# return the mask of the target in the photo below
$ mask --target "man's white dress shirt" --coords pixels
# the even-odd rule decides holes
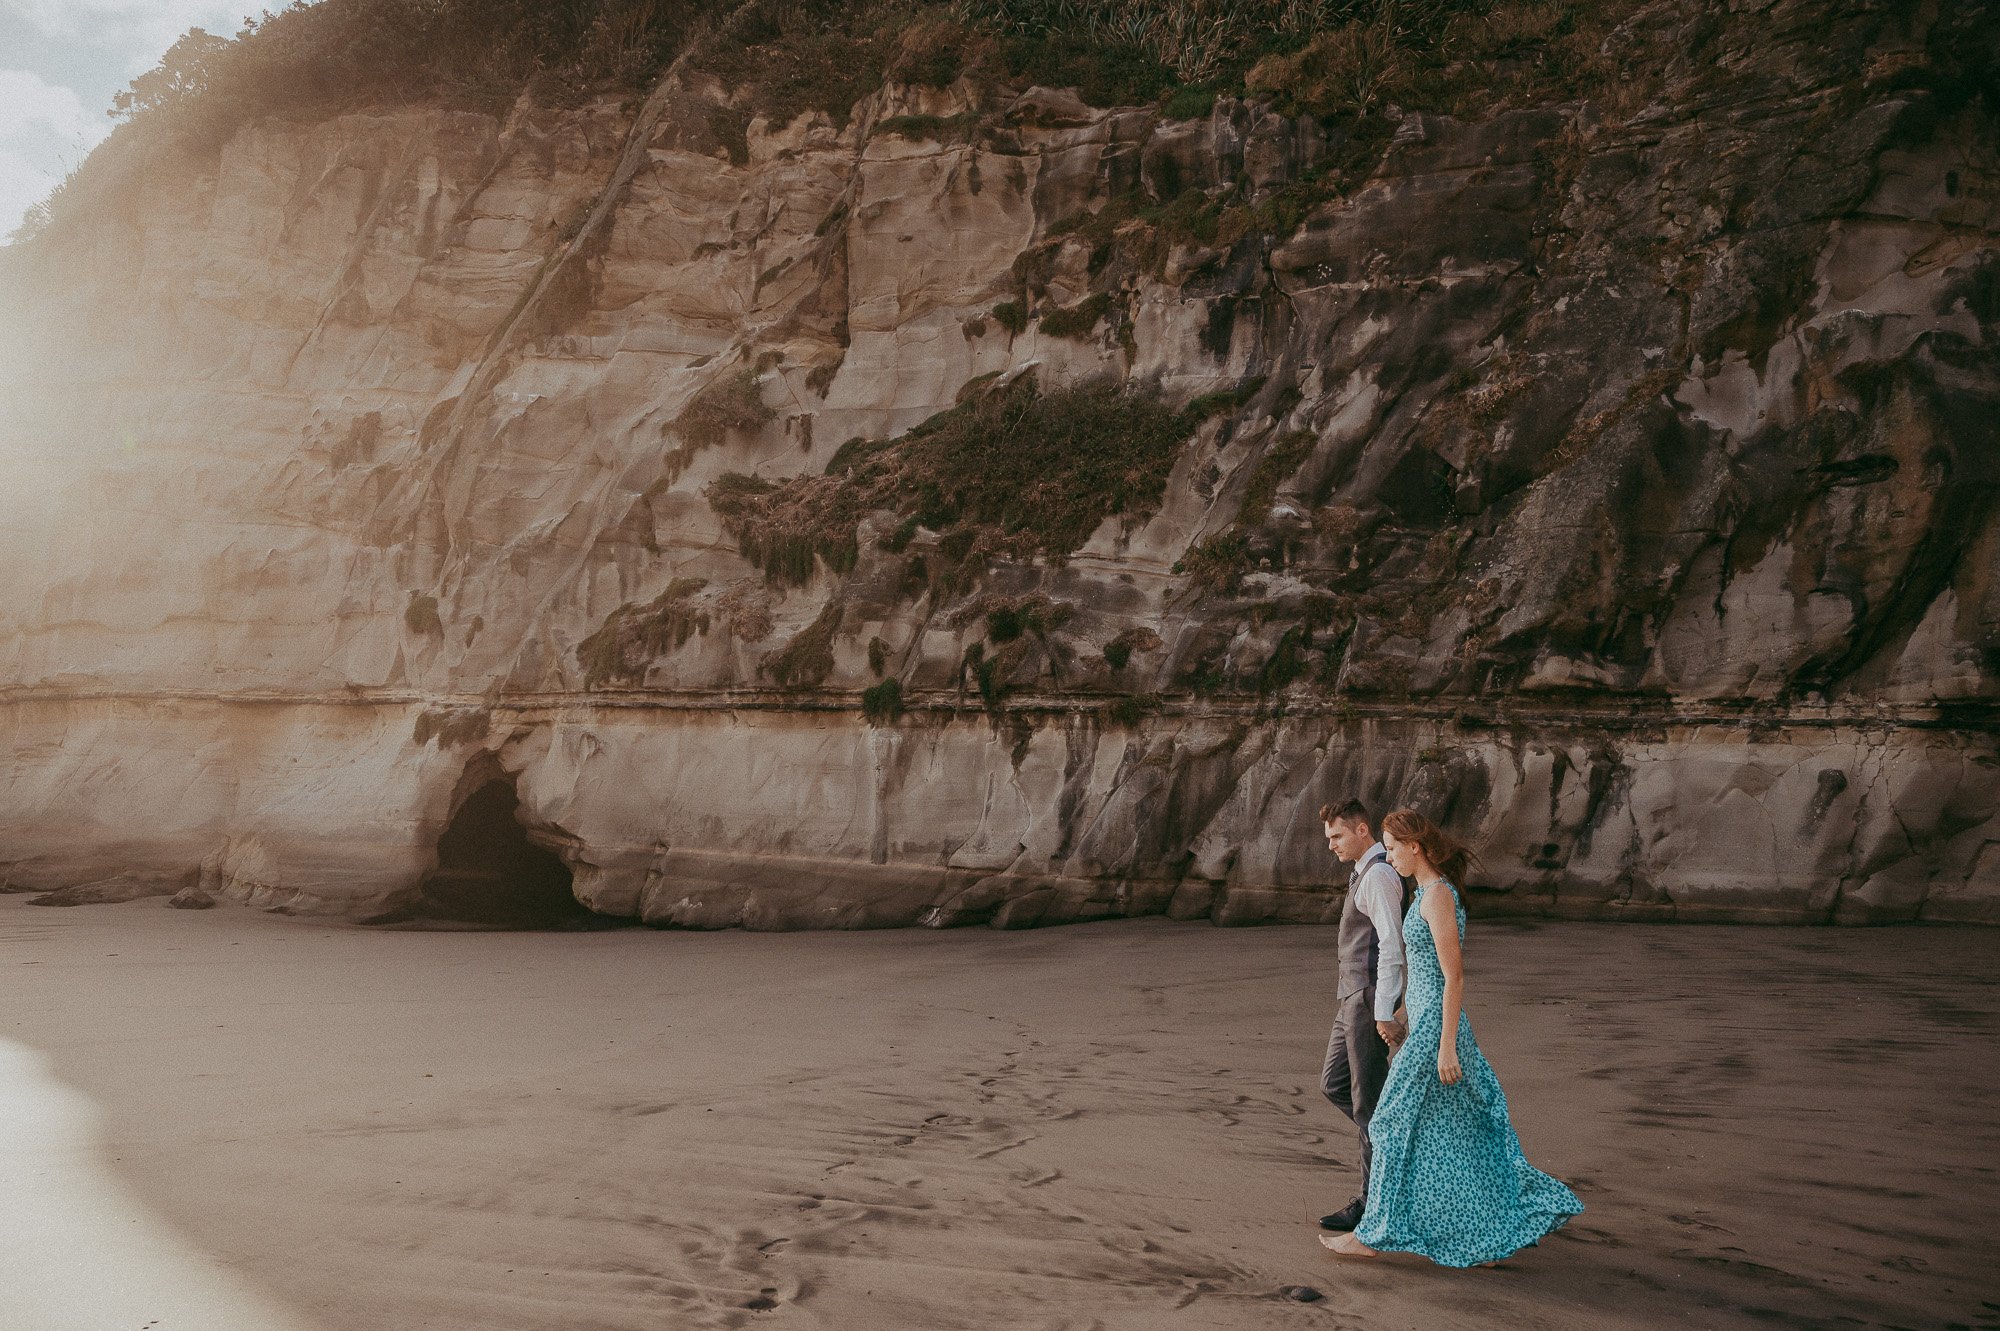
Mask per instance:
[[[1402,935],[1403,880],[1388,863],[1385,849],[1378,841],[1363,856],[1350,876],[1350,891],[1356,893],[1356,905],[1369,918],[1377,936],[1377,970],[1375,986],[1375,1017],[1380,1022],[1393,1021],[1405,989],[1406,963]]]

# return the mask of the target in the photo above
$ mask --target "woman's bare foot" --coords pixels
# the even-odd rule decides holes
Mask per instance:
[[[1322,1234],[1320,1238],[1322,1245],[1339,1255],[1357,1258],[1371,1258],[1377,1255],[1376,1251],[1356,1238],[1350,1233]]]

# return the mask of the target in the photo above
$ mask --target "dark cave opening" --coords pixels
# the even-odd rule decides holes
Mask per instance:
[[[439,839],[437,865],[422,880],[416,914],[420,918],[500,928],[575,928],[604,920],[575,899],[572,872],[556,853],[533,842],[519,816],[519,799],[511,778],[495,775],[477,786],[461,803]]]

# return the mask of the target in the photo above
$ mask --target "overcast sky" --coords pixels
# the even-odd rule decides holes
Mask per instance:
[[[26,208],[43,198],[115,125],[108,115],[113,95],[156,64],[167,48],[191,26],[233,36],[246,16],[272,6],[255,0],[0,0],[0,243],[17,227]]]

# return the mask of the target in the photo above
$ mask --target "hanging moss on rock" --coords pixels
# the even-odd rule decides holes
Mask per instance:
[[[870,724],[883,725],[893,722],[903,711],[901,683],[892,677],[861,691],[861,710],[864,717]]]
[[[586,686],[594,689],[608,683],[640,683],[653,661],[684,645],[691,636],[708,630],[711,621],[707,610],[692,604],[692,598],[707,586],[706,579],[678,578],[658,597],[646,605],[624,604],[607,619],[602,627],[579,644],[575,654],[584,671]]]
[[[837,599],[826,604],[811,624],[801,631],[784,647],[767,658],[759,667],[759,672],[769,677],[781,688],[812,687],[822,683],[831,672],[834,664],[832,644],[844,614],[843,606]]]
[[[739,474],[725,475],[707,489],[707,497],[741,547],[774,580],[802,584],[812,577],[816,557],[838,572],[852,567],[857,554],[857,527],[864,514],[887,509],[938,534],[941,553],[961,561],[995,556],[1064,558],[1079,548],[1106,517],[1157,505],[1178,450],[1200,422],[1195,412],[1169,409],[1150,396],[1097,385],[1042,393],[1028,374],[941,413],[895,439],[850,441],[839,450],[822,476],[796,478],[780,485]]]

